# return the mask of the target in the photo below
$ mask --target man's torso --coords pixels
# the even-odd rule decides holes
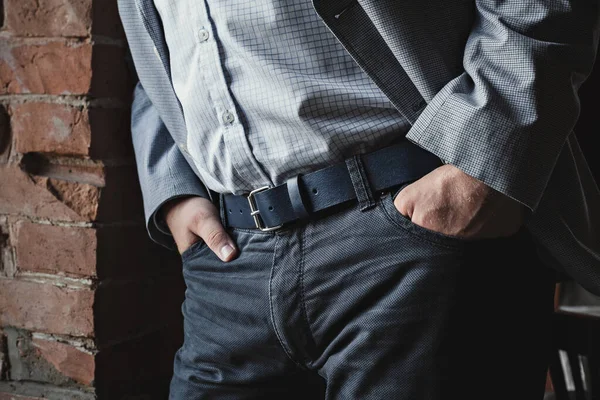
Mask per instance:
[[[212,0],[199,2],[188,0],[153,0],[162,19],[168,49],[174,89],[182,106],[188,132],[186,147],[207,187],[218,192],[242,193],[267,184],[278,185],[291,176],[311,171],[342,160],[352,154],[368,152],[384,146],[405,133],[411,127],[389,100],[358,65],[320,19],[310,1],[266,0],[255,2]]]

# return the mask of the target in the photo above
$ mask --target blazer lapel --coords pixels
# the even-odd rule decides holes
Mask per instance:
[[[415,122],[422,110],[427,104],[423,97],[394,55],[363,8],[358,0],[343,0],[339,1],[323,0],[313,0],[313,6],[326,25],[361,67],[365,71],[399,111],[411,124]]]

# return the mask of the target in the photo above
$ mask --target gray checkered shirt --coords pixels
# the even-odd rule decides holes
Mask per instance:
[[[353,59],[319,18],[309,0],[263,0],[259,1],[229,0],[154,0],[162,21],[169,51],[173,85],[183,109],[188,135],[184,150],[190,155],[205,185],[214,191],[240,194],[264,185],[279,185],[291,176],[324,167],[356,153],[368,152],[384,146],[408,131],[410,125]]]

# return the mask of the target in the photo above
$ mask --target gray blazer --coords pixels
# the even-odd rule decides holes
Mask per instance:
[[[585,161],[572,130],[579,115],[578,88],[591,72],[598,44],[600,0],[426,0],[313,0],[314,9],[346,49],[412,125],[406,138],[496,189],[524,203],[534,211],[526,225],[536,240],[541,255],[549,265],[568,274],[588,290],[600,295],[600,192]],[[170,75],[169,56],[159,16],[152,0],[118,0],[120,14],[139,81],[134,92],[131,127],[149,234],[157,242],[173,248],[172,238],[158,231],[153,221],[153,215],[163,202],[177,196],[191,194],[210,197],[184,147],[187,133],[180,104],[174,92]]]

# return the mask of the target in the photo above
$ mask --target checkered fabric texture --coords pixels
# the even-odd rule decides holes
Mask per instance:
[[[592,70],[598,44],[599,1],[540,0],[525,2],[518,0],[405,1],[389,0],[312,0],[317,15],[411,125],[405,137],[499,191],[518,200],[534,211],[527,224],[551,264],[566,271],[589,290],[600,292],[600,195],[572,131],[580,110],[577,90]],[[204,136],[192,130],[184,118],[185,105],[180,104],[171,75],[171,57],[161,20],[153,0],[119,0],[120,13],[140,82],[136,90],[132,130],[149,232],[155,241],[172,246],[172,238],[158,231],[151,217],[164,201],[182,194],[206,195],[206,184],[214,188],[215,178],[197,166],[199,146],[194,143]],[[253,70],[269,71],[272,79],[268,87],[281,85],[289,89],[296,78],[279,80],[274,68],[287,61],[277,58],[277,51],[239,46],[240,32],[249,31],[253,14],[242,16],[240,22],[232,24],[223,4],[236,4],[244,10],[244,2],[208,1],[202,25],[212,39],[221,37],[225,45],[203,61],[215,63],[218,56],[222,67],[211,72],[220,92],[225,79],[231,100],[244,91],[235,78],[243,73],[235,60],[246,54],[246,63],[253,63],[252,54],[273,55],[271,63],[261,59]],[[272,153],[259,153],[260,145],[230,155],[229,167],[232,172],[237,163],[248,161],[248,171],[237,173],[253,185],[252,176],[273,179],[276,175],[264,168]],[[249,101],[207,110],[214,123],[232,120],[225,111],[234,112],[233,119],[250,128]],[[303,131],[284,144],[289,147],[306,140],[299,135],[315,134],[309,138],[317,148],[324,143],[334,120],[327,120]],[[316,21],[308,24],[309,32],[264,38],[264,44],[286,39],[297,49],[309,49],[304,42],[317,27]],[[262,144],[259,130],[233,131],[229,138],[236,143]],[[219,157],[220,133],[204,149],[204,157]],[[274,3],[285,9],[285,1],[254,1],[253,10],[274,10]],[[274,11],[264,20],[285,30],[295,30]],[[397,82],[406,82],[406,74],[416,89],[398,97]],[[312,159],[314,152],[289,156],[289,150],[282,150],[281,158],[288,160]],[[386,49],[395,62],[377,62],[380,58],[368,49]],[[299,51],[293,64],[318,59]],[[421,95],[427,105],[416,115],[409,105],[419,104]],[[385,105],[380,96],[378,101],[369,99],[370,107],[384,109]],[[303,105],[303,109],[313,112],[323,105]],[[274,120],[275,114],[265,114],[255,119]],[[325,91],[326,106],[331,107],[331,99]],[[313,22],[307,9],[300,14]],[[331,42],[322,46],[340,49]],[[281,146],[269,142],[272,150]],[[336,51],[331,59],[343,56]],[[344,137],[358,138],[353,132]],[[332,158],[340,155],[331,149]]]
[[[154,0],[164,28],[174,89],[182,105],[188,132],[185,146],[200,171],[204,185],[217,192],[240,194],[265,185],[279,185],[291,176],[310,171],[341,161],[349,155],[370,151],[383,146],[407,131],[410,126],[388,99],[353,59],[323,23],[309,1],[232,1]]]

